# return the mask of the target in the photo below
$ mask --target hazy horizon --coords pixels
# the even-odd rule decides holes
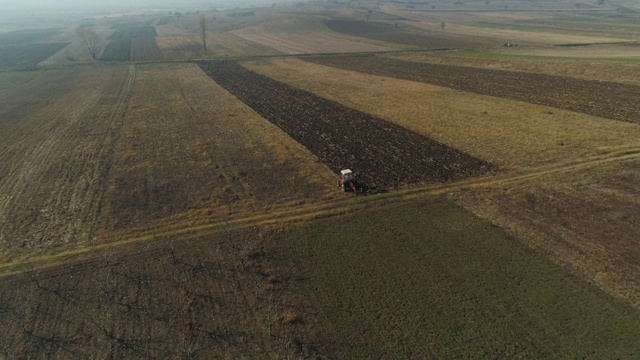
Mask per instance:
[[[204,10],[232,8],[237,7],[257,7],[270,5],[274,3],[291,2],[291,0],[174,0],[112,0],[108,2],[97,0],[66,0],[53,2],[45,0],[28,0],[17,2],[14,0],[0,0],[0,17],[43,16],[53,13],[59,14],[61,11],[81,14],[82,13],[98,13],[121,12],[145,10],[198,9]]]

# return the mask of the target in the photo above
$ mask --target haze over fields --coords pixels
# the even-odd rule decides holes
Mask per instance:
[[[637,359],[640,351],[640,9],[637,0],[484,0],[150,1],[0,1],[0,359],[277,359],[433,359]]]
[[[111,13],[115,12],[177,10],[189,10],[200,9],[204,10],[264,6],[280,3],[291,2],[291,0],[176,0],[136,0],[132,1],[120,0],[101,1],[97,0],[68,0],[58,1],[36,0],[17,1],[11,0],[0,0],[0,20],[8,18],[59,15],[61,11],[67,11],[79,14],[91,14],[97,12]]]

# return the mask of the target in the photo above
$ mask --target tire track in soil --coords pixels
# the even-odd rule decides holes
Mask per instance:
[[[496,171],[497,167],[488,162],[468,155],[448,146],[376,117],[344,106],[253,72],[235,62],[225,61],[213,63],[199,63],[200,68],[215,81],[263,117],[284,131],[295,140],[307,148],[336,173],[341,169],[350,168],[360,174],[360,178],[370,187],[388,187],[427,182],[451,182]]]
[[[112,167],[115,145],[121,134],[124,118],[133,90],[136,78],[136,65],[130,65],[128,75],[123,86],[117,95],[115,105],[113,106],[108,118],[109,125],[107,130],[104,134],[104,140],[100,143],[104,145],[100,149],[97,159],[102,159],[103,165],[95,169],[100,171],[96,178],[100,180],[99,193],[95,194],[92,203],[96,205],[90,210],[92,210],[84,220],[91,224],[90,233],[91,239],[99,227],[99,218],[103,203],[109,179],[108,175]]]
[[[262,213],[255,213],[249,216],[245,214],[237,218],[229,218],[203,226],[162,229],[156,229],[127,238],[76,249],[68,250],[54,254],[18,259],[0,264],[0,279],[18,273],[27,268],[34,270],[53,268],[65,261],[65,268],[91,263],[95,261],[85,256],[98,251],[130,246],[170,236],[181,237],[205,236],[208,232],[217,231],[223,226],[236,229],[263,226],[278,226],[318,218],[338,215],[360,209],[405,201],[430,196],[436,196],[461,191],[483,188],[489,188],[525,182],[544,176],[575,171],[607,164],[626,161],[640,158],[640,147],[626,149],[582,160],[577,162],[549,165],[533,169],[527,172],[511,173],[503,173],[492,177],[472,178],[455,183],[435,184],[425,184],[395,191],[382,197],[374,196],[367,197],[368,201],[353,202],[351,197],[308,204],[292,207],[288,205]],[[58,271],[64,271],[60,267]]]
[[[503,70],[478,68],[464,66],[414,62],[367,54],[363,55],[301,57],[299,59],[318,64],[372,75],[389,77],[426,83],[459,90],[520,101],[582,113],[608,119],[640,124],[640,86],[620,83],[592,80],[585,80],[568,77]]]

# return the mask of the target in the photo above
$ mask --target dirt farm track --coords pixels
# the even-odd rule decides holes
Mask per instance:
[[[40,14],[0,16],[0,359],[330,359],[382,358],[473,359],[634,359],[640,357],[640,99],[638,47],[640,7],[628,0],[582,3],[568,1],[443,2],[357,1],[279,2],[267,7],[151,10],[84,14],[78,25],[62,10],[46,22]],[[341,191],[336,174],[347,168],[354,171],[367,190],[359,194]],[[92,45],[80,36],[92,33]]]

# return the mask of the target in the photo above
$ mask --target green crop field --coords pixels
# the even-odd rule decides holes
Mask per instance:
[[[431,199],[412,203],[399,204],[349,214],[337,219],[327,219],[308,224],[296,230],[281,234],[276,241],[279,255],[305,279],[300,286],[328,336],[333,358],[625,358],[640,353],[640,316],[633,310],[535,253],[499,229],[444,200]]]

